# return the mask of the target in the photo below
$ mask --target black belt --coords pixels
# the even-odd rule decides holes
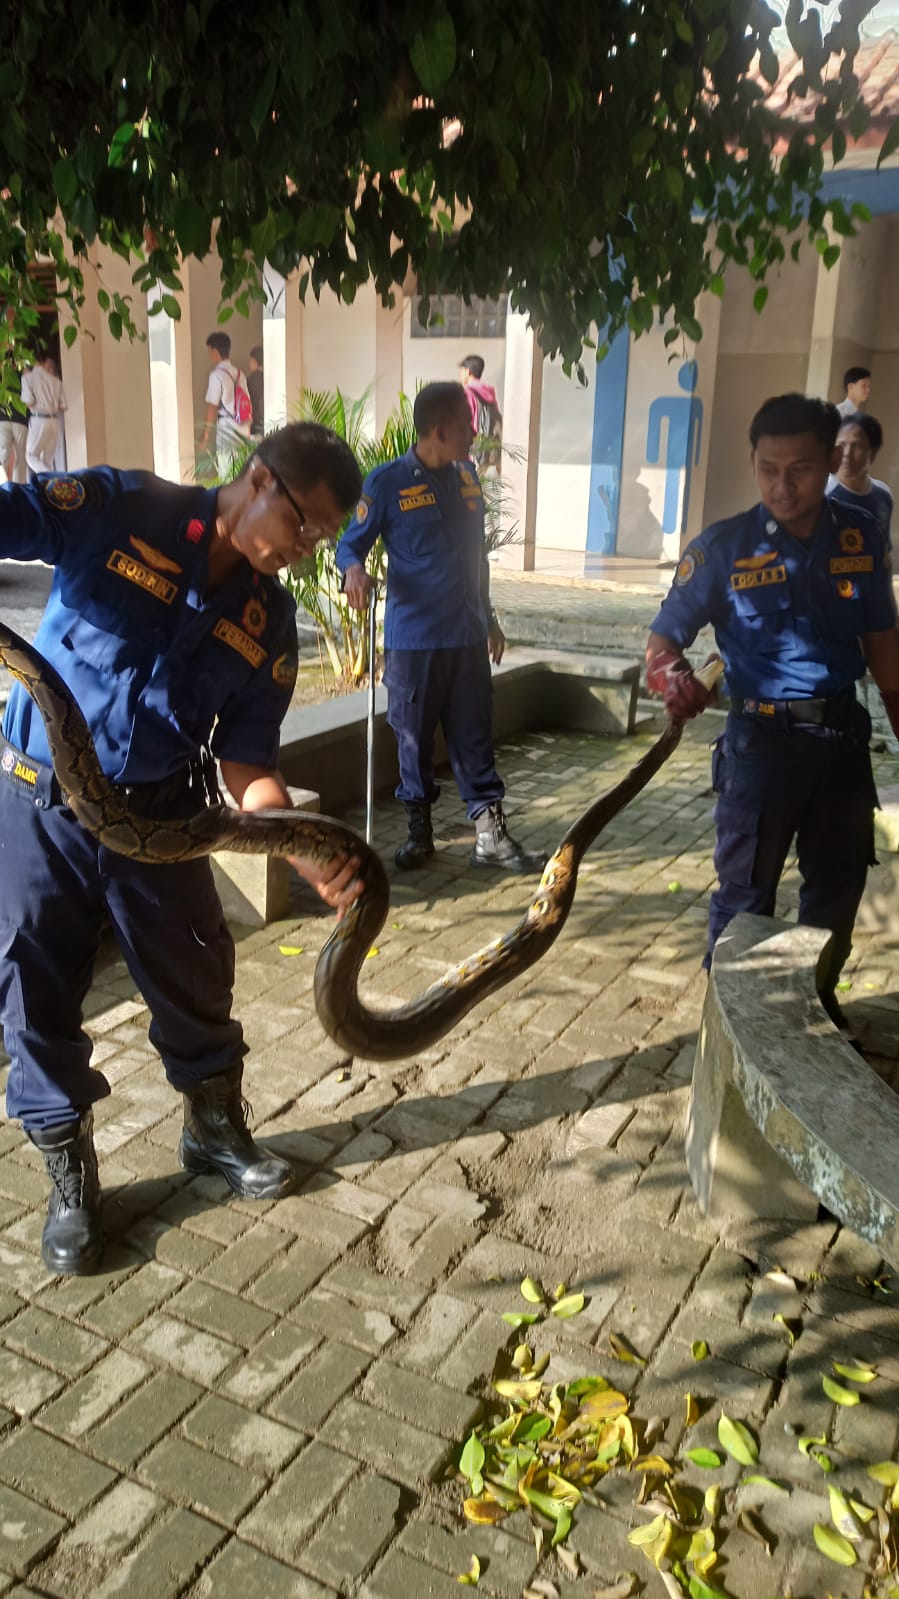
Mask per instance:
[[[836,728],[848,725],[856,702],[855,692],[853,688],[831,697],[793,700],[765,700],[749,698],[733,700],[733,709],[738,714],[751,715],[763,721],[768,720],[800,725],[815,725]]]
[[[192,814],[207,799],[202,786],[206,775],[200,759],[195,763],[158,782],[121,786],[120,790],[134,812],[141,815],[182,816]],[[38,810],[65,804],[66,797],[57,780],[52,767],[27,755],[0,735],[0,776],[32,801]]]

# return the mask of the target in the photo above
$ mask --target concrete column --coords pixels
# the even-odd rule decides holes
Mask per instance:
[[[68,467],[75,469],[102,464],[152,470],[154,464],[149,352],[147,342],[112,338],[106,317],[96,304],[97,287],[131,298],[131,313],[139,333],[147,335],[147,309],[141,297],[134,294],[130,265],[111,252],[99,248],[85,274],[87,297],[82,313],[80,334],[70,349],[61,340],[61,370],[68,406],[65,422]],[[68,318],[63,310],[60,323],[64,331]]]
[[[890,272],[889,284],[892,289],[892,255],[886,248],[889,218],[877,218],[863,227],[856,238],[837,240],[841,247],[840,257],[829,272],[819,258],[806,387],[806,393],[836,401],[843,398],[842,377],[846,369],[853,365],[871,366],[879,332],[877,316],[881,276],[886,270]]]
[[[521,568],[529,572],[535,568],[537,496],[543,377],[543,355],[538,342],[524,315],[510,311],[507,317],[503,436],[504,445],[516,453],[517,459],[504,458],[503,473],[518,514],[519,532],[523,539],[523,546],[515,546],[508,553],[517,557],[521,548]]]
[[[376,433],[381,434],[404,386],[403,339],[403,299],[399,295],[393,308],[384,307],[378,297],[375,302],[375,389],[374,396]]]

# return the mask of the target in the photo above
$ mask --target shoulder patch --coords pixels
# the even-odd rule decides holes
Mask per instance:
[[[74,511],[80,509],[86,502],[86,491],[84,483],[80,478],[69,475],[56,475],[43,480],[40,485],[42,496],[48,504],[61,511]]]
[[[278,687],[292,690],[296,681],[298,673],[298,659],[293,653],[288,651],[278,655],[272,663],[272,679]]]
[[[679,562],[674,579],[675,585],[681,587],[687,585],[693,578],[697,564],[694,553],[688,551]]]
[[[373,501],[370,496],[363,494],[360,498],[356,508],[355,519],[358,525],[364,524],[368,517]]]

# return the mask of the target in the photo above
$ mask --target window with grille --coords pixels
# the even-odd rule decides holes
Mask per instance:
[[[423,326],[419,319],[420,295],[413,296],[411,334],[413,338],[444,338],[469,337],[473,339],[500,338],[505,336],[508,305],[508,295],[504,294],[495,299],[473,299],[467,304],[460,295],[433,295],[430,302],[431,324]]]

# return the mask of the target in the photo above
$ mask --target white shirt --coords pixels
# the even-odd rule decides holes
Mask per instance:
[[[249,436],[249,426],[242,426],[236,422],[236,384],[240,371],[228,360],[222,360],[211,370],[205,396],[205,404],[218,406],[217,433],[220,429],[226,432],[230,429]]]
[[[845,419],[861,414],[860,408],[847,396],[836,407],[841,416]]]
[[[55,416],[66,409],[66,403],[62,381],[41,365],[37,365],[29,369],[23,374],[21,382],[21,392],[23,400],[32,412]]]

